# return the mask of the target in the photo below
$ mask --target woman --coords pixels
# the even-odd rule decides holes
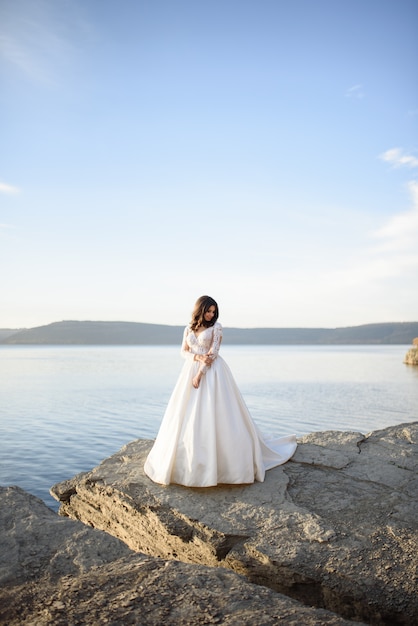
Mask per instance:
[[[210,296],[201,296],[196,302],[190,324],[185,328],[181,350],[181,354],[186,360],[170,399],[155,442],[145,462],[145,473],[155,482],[166,485],[172,483],[196,487],[207,487],[219,484],[245,484],[264,480],[265,471],[283,463],[292,457],[296,449],[296,437],[292,435],[267,443],[253,422],[228,366],[219,354],[222,337],[222,326],[217,321],[219,313],[217,303]]]

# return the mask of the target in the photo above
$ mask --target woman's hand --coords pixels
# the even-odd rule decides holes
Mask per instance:
[[[202,355],[195,355],[195,360],[199,361],[209,366],[212,364],[213,359],[211,355],[206,354]]]

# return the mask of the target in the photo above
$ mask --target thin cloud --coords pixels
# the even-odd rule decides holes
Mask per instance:
[[[0,193],[8,194],[10,195],[19,193],[20,191],[17,187],[4,183],[0,183]]]
[[[364,298],[371,298],[370,294],[379,292],[393,280],[403,281],[415,279],[418,271],[418,252],[415,245],[418,240],[418,182],[412,180],[408,185],[412,200],[412,207],[407,211],[394,215],[388,219],[377,229],[369,234],[369,244],[358,250],[355,257],[351,261],[339,268],[336,268],[324,273],[321,281],[335,294],[342,292],[340,297],[344,298],[344,289],[355,289],[357,294],[364,293]]]
[[[12,36],[3,34],[4,35],[0,35],[0,48],[3,58],[8,62],[13,65],[26,74],[38,80],[45,80],[45,73],[41,71],[40,65],[34,61],[35,56]]]
[[[375,257],[380,259],[381,265],[384,264],[389,274],[394,275],[399,275],[409,270],[418,269],[418,253],[416,249],[416,243],[418,240],[418,182],[410,181],[408,186],[412,199],[412,205],[411,209],[392,217],[380,228],[373,233],[372,237],[379,242],[373,251]]]
[[[412,155],[404,153],[404,151],[400,148],[393,148],[386,151],[379,156],[383,161],[390,163],[393,167],[397,168],[405,166],[410,168],[414,168],[418,167],[418,158]]]
[[[10,5],[7,15],[7,19],[0,21],[0,55],[8,65],[23,74],[36,83],[49,85],[57,83],[72,70],[75,64],[79,48],[89,33],[89,25],[83,20],[82,11],[76,4],[68,3],[63,5],[39,0],[27,0],[18,6]]]
[[[363,86],[360,84],[356,84],[348,89],[345,94],[345,97],[353,99],[360,99],[364,98],[365,95],[363,90]]]
[[[64,61],[64,56],[62,52],[63,44],[60,45],[57,40],[53,41],[49,34],[39,29],[39,34],[31,40],[22,36],[20,41],[17,37],[2,35],[0,40],[2,55],[6,61],[19,70],[32,80],[38,83],[48,84],[52,82],[55,74],[54,69],[60,59]]]

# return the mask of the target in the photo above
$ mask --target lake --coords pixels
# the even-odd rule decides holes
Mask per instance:
[[[49,494],[49,486],[92,468],[128,442],[138,438],[154,439],[172,390],[183,363],[178,346],[0,346],[0,485],[18,485],[44,500],[55,511],[59,506]],[[231,368],[254,420],[263,432],[280,436],[293,433],[300,436],[313,431],[334,430],[367,432],[418,419],[418,368],[404,365],[403,359],[409,346],[225,346],[220,352]]]

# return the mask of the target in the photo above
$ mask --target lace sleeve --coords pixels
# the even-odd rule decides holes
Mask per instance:
[[[189,347],[187,343],[187,338],[190,331],[189,327],[187,326],[184,331],[183,336],[183,338],[181,348],[181,356],[185,359],[194,360],[194,354],[191,352]]]
[[[218,354],[221,344],[223,335],[223,331],[222,327],[220,323],[215,323],[212,342],[211,349],[210,347],[209,354],[212,355],[215,359],[218,355]]]

